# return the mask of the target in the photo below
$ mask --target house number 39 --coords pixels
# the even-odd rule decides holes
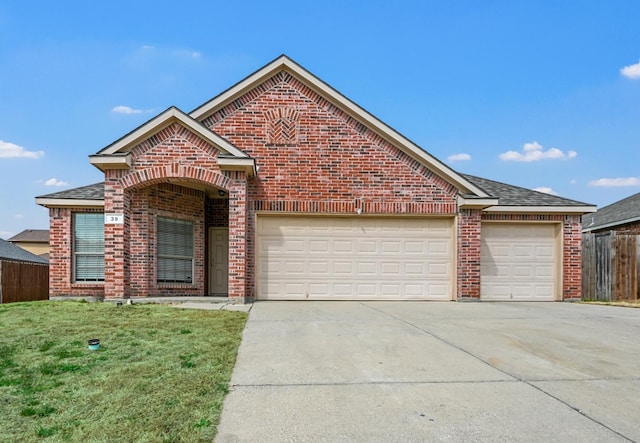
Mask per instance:
[[[105,214],[105,224],[123,224],[124,222],[124,218],[123,214]]]

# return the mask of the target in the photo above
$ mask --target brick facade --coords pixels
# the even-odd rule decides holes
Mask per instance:
[[[478,299],[480,296],[480,269],[481,235],[481,210],[465,210],[460,211],[458,219],[458,247],[457,252],[458,256],[457,265],[457,297],[460,299]]]
[[[208,293],[208,231],[210,227],[229,227],[229,296],[241,301],[252,300],[256,294],[256,265],[255,222],[257,214],[278,213],[401,216],[448,216],[456,221],[454,298],[480,298],[480,246],[482,220],[530,221],[535,219],[563,223],[563,298],[580,298],[580,217],[563,215],[487,214],[478,209],[458,208],[459,189],[439,173],[401,149],[373,128],[363,124],[346,111],[287,71],[278,71],[200,120],[203,125],[255,160],[258,171],[254,178],[242,170],[222,170],[218,161],[223,152],[191,128],[178,122],[170,123],[129,148],[130,164],[122,169],[105,169],[104,212],[124,214],[124,224],[105,226],[105,283],[101,285],[74,285],[71,273],[71,209],[51,208],[51,295],[91,295],[111,298],[168,295],[202,295]],[[157,284],[156,220],[158,216],[193,221],[195,244],[193,284]]]

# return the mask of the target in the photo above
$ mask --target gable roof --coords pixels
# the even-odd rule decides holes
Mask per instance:
[[[217,111],[280,72],[285,71],[314,91],[331,102],[357,121],[364,125],[414,159],[425,165],[432,171],[465,193],[469,193],[481,197],[487,197],[484,191],[414,143],[343,95],[284,54],[277,58],[222,93],[190,112],[190,116],[201,122]]]
[[[27,229],[6,240],[12,242],[22,242],[26,243],[30,242],[34,242],[38,243],[43,242],[49,242],[49,230],[39,229]]]
[[[130,149],[174,123],[178,123],[217,148],[222,152],[219,158],[225,166],[238,166],[242,169],[247,169],[249,175],[255,174],[255,163],[247,154],[176,107],[172,106],[95,154],[90,156],[90,163],[102,170],[114,168],[119,169],[125,169],[131,166]]]
[[[104,207],[104,182],[89,185],[48,194],[36,197],[36,204],[48,207]]]
[[[48,264],[48,260],[23,249],[18,246],[13,244],[6,240],[0,239],[0,259],[5,259],[26,262],[40,263],[44,264]]]
[[[498,198],[498,205],[486,209],[487,212],[549,212],[578,213],[594,212],[596,207],[587,203],[577,201],[532,190],[487,179],[466,174],[460,174],[487,192],[490,196]]]
[[[583,232],[587,232],[621,225],[636,222],[640,222],[640,192],[608,205],[595,213],[584,215],[582,219]]]

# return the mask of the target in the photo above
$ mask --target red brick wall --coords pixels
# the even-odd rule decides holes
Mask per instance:
[[[81,296],[102,298],[104,294],[104,283],[73,283],[73,239],[73,228],[72,224],[74,212],[102,212],[102,210],[81,208],[76,209],[64,208],[52,208],[49,210],[50,216],[50,255],[49,292],[51,297],[62,296]]]
[[[502,214],[484,213],[481,220],[492,221],[553,221],[562,223],[562,294],[563,300],[580,300],[581,296],[582,250],[581,217],[577,215],[531,214]]]
[[[288,74],[280,73],[204,120],[203,124],[224,137],[254,158],[259,169],[258,175],[249,181],[247,192],[248,201],[246,246],[247,292],[248,297],[255,296],[255,217],[257,212],[345,213],[354,215],[358,209],[364,214],[455,214],[457,210],[456,189],[445,181],[336,107]]]
[[[458,223],[458,228],[457,251],[458,255],[457,272],[457,298],[480,298],[480,259],[481,237],[481,220],[482,216],[480,210],[461,210],[459,214]]]
[[[205,193],[199,190],[168,184],[159,184],[140,189],[131,193],[130,240],[128,246],[130,261],[130,283],[127,294],[134,297],[152,295],[203,295],[205,291],[205,203]],[[156,221],[159,216],[194,222],[194,284],[157,284],[157,240]]]
[[[217,150],[175,122],[138,145],[131,150],[132,167],[128,170],[106,171],[105,208],[112,212],[121,212],[125,214],[125,222],[120,233],[117,226],[104,228],[111,238],[106,243],[105,261],[108,268],[106,297],[176,295],[204,295],[207,289],[206,254],[207,226],[228,225],[228,205],[224,208],[210,203],[210,210],[206,208],[207,199],[205,189],[212,193],[220,189],[227,191],[235,185],[230,173],[221,171],[217,165]],[[156,218],[162,216],[192,221],[194,225],[194,284],[157,284]],[[213,214],[207,222],[207,213]]]

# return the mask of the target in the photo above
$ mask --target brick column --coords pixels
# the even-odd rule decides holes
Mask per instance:
[[[128,296],[128,260],[126,247],[129,219],[128,208],[129,210],[128,198],[118,181],[122,172],[118,170],[110,170],[105,172],[105,216],[112,214],[122,214],[124,218],[123,223],[105,223],[104,233],[105,273],[104,290],[105,298],[120,298]]]
[[[70,209],[64,208],[49,208],[50,220],[50,241],[49,264],[50,268],[49,277],[49,292],[50,296],[62,296],[71,294],[73,252],[72,229],[72,213]]]
[[[481,210],[475,209],[464,209],[459,212],[458,221],[457,270],[457,296],[458,300],[471,298],[479,301],[480,295],[480,259],[481,237]]]
[[[235,180],[233,180],[229,190],[229,296],[239,303],[243,303],[252,301],[247,296],[246,266],[247,264],[246,253],[247,241],[246,243],[247,227],[247,187],[246,174],[243,172],[233,172]]]
[[[563,300],[580,300],[582,295],[582,246],[581,217],[578,215],[569,215],[565,217],[563,224],[563,288],[562,290]]]

